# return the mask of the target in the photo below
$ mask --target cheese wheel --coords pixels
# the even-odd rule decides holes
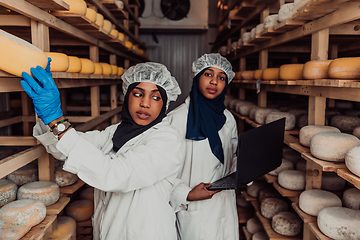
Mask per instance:
[[[86,188],[80,192],[80,196],[79,194],[80,199],[84,199],[91,200],[93,203],[94,199],[94,188],[92,187],[88,187]]]
[[[81,71],[82,67],[80,58],[73,56],[68,56],[69,62],[69,67],[66,72],[71,73],[77,73]]]
[[[103,69],[101,64],[99,63],[94,63],[94,73],[92,74],[98,74],[99,75],[103,74]]]
[[[119,31],[115,29],[112,29],[110,32],[110,34],[113,38],[118,39],[119,35]]]
[[[279,80],[280,76],[279,78],[279,68],[267,68],[263,70],[262,77],[263,80]]]
[[[74,219],[76,220],[74,221],[84,221],[90,219],[94,212],[94,205],[92,201],[88,200],[78,200],[70,203],[66,208],[66,214]]]
[[[331,192],[323,190],[317,189],[310,189],[302,192],[299,197],[299,208],[304,212],[312,216],[318,216],[319,212],[323,209],[328,207],[341,206],[342,206],[342,203],[340,198],[335,194]]]
[[[13,182],[5,179],[0,179],[0,207],[4,206],[6,204],[15,200],[16,198],[17,189],[17,185]]]
[[[313,156],[322,160],[344,162],[345,160],[345,154],[352,148],[360,145],[360,140],[354,136],[349,134],[341,133],[334,133],[325,132],[321,133],[317,133],[311,138],[310,145],[310,151]]]
[[[57,168],[55,171],[55,180],[56,184],[60,187],[69,186],[77,182],[78,178],[77,175],[66,171],[62,170],[62,168]]]
[[[255,105],[256,106],[252,106],[249,111],[249,117],[252,121],[253,119],[254,121],[255,117],[256,110],[260,108],[261,107],[259,107]]]
[[[62,12],[79,13],[85,15],[87,11],[87,6],[85,1],[83,0],[62,0],[69,5],[69,10],[67,11],[59,11]]]
[[[19,186],[23,185],[27,183],[33,182],[38,180],[38,169],[37,165],[33,164],[28,164],[24,166],[13,172],[8,175],[7,174],[7,179],[11,180],[13,182]]]
[[[272,28],[276,26],[277,24],[278,26],[279,15],[277,14],[273,14],[268,16],[264,19],[264,28]]]
[[[260,34],[264,29],[264,23],[261,23],[257,25],[255,29],[256,29],[255,32],[256,35],[260,35]]]
[[[254,73],[254,79],[257,80],[261,80],[262,78],[262,74],[263,70],[261,69],[257,69],[259,70],[255,70]]]
[[[345,160],[345,164],[349,171],[356,175],[360,177],[360,147],[358,146],[351,149],[346,153]]]
[[[305,172],[297,170],[284,170],[280,172],[278,176],[278,182],[280,186],[287,189],[297,191],[304,190],[305,188],[306,180],[306,176]]]
[[[237,107],[237,112],[241,114],[243,116],[248,116],[250,111],[253,107],[257,107],[254,103],[248,102],[246,102],[246,103]]]
[[[125,37],[123,33],[119,32],[119,34],[118,38],[121,42],[124,41]]]
[[[84,16],[90,20],[90,21],[95,23],[96,21],[97,16],[97,12],[94,10],[90,8],[87,8],[86,15]]]
[[[262,232],[258,232],[256,233],[252,236],[252,240],[268,240],[269,238],[266,232],[260,231]]]
[[[288,205],[284,200],[277,198],[267,198],[263,200],[260,205],[261,215],[266,218],[269,219],[270,219],[279,212],[288,211]]]
[[[264,229],[261,222],[257,219],[259,218],[254,217],[252,218],[250,218],[246,223],[246,229],[250,234],[254,234],[258,232],[263,231]]]
[[[272,221],[272,229],[277,233],[281,235],[290,237],[298,235],[302,232],[302,227],[303,223],[299,216],[291,212],[283,211],[285,212],[280,212],[273,216]]]
[[[58,216],[57,219],[57,229],[51,233],[50,239],[64,239],[64,237],[68,237],[71,236],[76,237],[76,222],[73,218],[66,216]],[[67,238],[65,239],[70,239],[68,238]]]
[[[100,63],[100,64],[102,67],[103,71],[103,75],[111,75],[112,73],[112,66],[111,68],[110,64],[106,63]]]
[[[128,41],[124,41],[125,46],[129,49],[131,50],[132,48],[132,44],[133,46],[132,42]]]
[[[236,197],[236,202],[238,206],[246,208],[246,207],[250,207],[251,205],[252,204],[248,201],[246,201],[246,200],[242,194],[238,194]]]
[[[294,6],[296,10],[297,8],[297,10],[301,8],[303,6],[308,2],[311,0],[294,0]]]
[[[268,114],[267,114],[265,119],[265,123],[267,124],[275,121],[285,117],[286,118],[285,123],[285,129],[286,131],[291,130],[295,127],[296,120],[295,115],[292,114],[287,112],[272,112]]]
[[[118,69],[119,68],[115,65],[111,65],[112,71],[111,75],[117,75]]]
[[[98,13],[97,12],[96,16],[97,14],[95,24],[99,26],[99,27],[103,27],[104,23],[104,16],[102,14]]]
[[[304,109],[289,109],[288,112],[294,114],[296,118],[297,122],[300,116],[308,113],[308,110]]]
[[[243,72],[239,71],[234,73],[236,74],[235,75],[234,79],[236,79],[241,80],[242,78],[241,77],[241,73]]]
[[[281,65],[279,69],[279,75],[280,79],[285,80],[299,80],[303,79],[303,70],[304,64],[283,64],[285,65]]]
[[[341,190],[345,187],[346,181],[340,177],[335,173],[329,172],[323,172],[322,177],[322,182],[321,189],[331,191],[337,191]]]
[[[50,52],[45,52],[46,56],[51,58],[50,69],[51,72],[65,72],[69,67],[69,59],[67,55],[62,53]]]
[[[331,60],[313,60],[305,63],[303,69],[303,75],[304,79],[327,79],[329,78],[328,71],[329,64],[333,61]]]
[[[343,206],[354,210],[359,210],[360,208],[360,190],[356,188],[350,188],[345,191],[344,191],[342,199]]]
[[[110,33],[110,32],[112,29],[112,23],[108,20],[105,19],[102,27],[105,31],[106,33]]]
[[[350,132],[352,133],[356,127],[360,126],[360,118],[356,116],[338,115],[336,115],[332,117],[331,116],[330,125],[336,127],[340,130],[344,132]]]
[[[20,199],[29,199],[38,200],[45,204],[45,206],[48,206],[53,204],[57,202],[59,198],[60,193],[59,191],[59,187],[56,183],[48,181],[38,181],[34,182],[28,183],[20,187],[18,190],[17,198]]]
[[[238,112],[239,107],[248,103],[247,101],[240,100],[237,102],[236,103],[234,106],[234,110],[236,110]]]
[[[8,222],[0,219],[0,232],[1,240],[17,240],[22,238],[31,228],[30,226],[18,226],[11,224]]]
[[[250,32],[250,37],[251,39],[255,37],[256,32],[256,28],[252,28]]]
[[[267,115],[272,112],[281,112],[277,109],[271,108],[261,108],[263,107],[259,108],[255,111],[255,122],[259,124],[265,124],[266,118]]]
[[[125,70],[121,67],[118,67],[118,70],[117,75],[119,76],[123,75],[124,71]]]
[[[234,98],[230,100],[229,103],[229,108],[231,109],[235,109],[235,108],[238,103],[242,103],[244,101],[237,99]]]
[[[317,221],[318,226],[322,233],[329,237],[333,239],[342,240],[356,239],[360,239],[360,213],[358,210],[354,210],[342,207],[329,207],[320,211]]]
[[[30,74],[30,68],[38,66],[45,68],[47,64],[48,59],[44,52],[39,49],[26,41],[8,33],[0,29],[0,69],[14,75],[21,77],[24,71]]]
[[[282,4],[278,12],[278,17],[279,17],[278,21],[281,22],[291,19],[292,19],[293,14],[297,13],[296,12],[294,3],[292,3]]]
[[[84,58],[80,58],[81,64],[81,69],[80,73],[89,74],[93,74],[95,70],[95,66],[94,64],[91,60]]]
[[[356,57],[352,57],[350,58],[338,58],[333,60],[329,65],[328,70],[328,74],[330,78],[339,79],[360,79],[360,58]]]
[[[310,141],[313,136],[318,133],[325,132],[334,132],[339,133],[341,132],[338,128],[330,126],[321,126],[313,125],[309,125],[301,128],[299,132],[299,140],[302,145],[308,147],[310,147]]]
[[[264,181],[259,180],[255,180],[252,185],[246,187],[246,190],[249,196],[250,195],[252,197],[258,197],[258,194],[259,190],[263,189],[264,188],[268,187],[268,184]]]
[[[291,161],[283,158],[282,161],[281,165],[275,169],[269,172],[268,174],[275,176],[278,176],[279,173],[284,170],[290,170],[294,169],[294,163]]]
[[[250,41],[251,37],[251,32],[245,32],[244,34],[243,32],[242,38],[241,38],[243,43],[246,43]]]
[[[269,198],[282,198],[281,194],[274,188],[272,187],[267,187],[269,188],[264,188],[259,190],[258,195],[258,202],[261,203],[264,199]]]
[[[253,80],[254,78],[254,71],[243,71],[241,74],[241,78],[245,80]]]

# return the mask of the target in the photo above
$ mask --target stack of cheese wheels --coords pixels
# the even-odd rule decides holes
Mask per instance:
[[[281,112],[277,109],[271,108],[258,108],[255,112],[255,119],[256,123],[261,124],[265,124],[266,117],[269,113],[274,112]]]
[[[288,204],[283,199],[275,198],[265,198],[261,203],[260,207],[261,215],[266,218],[269,219],[270,219],[276,214],[280,212],[287,211],[288,211]]]
[[[98,74],[99,75],[103,74],[103,69],[101,64],[99,63],[94,63],[94,73],[92,74]]]
[[[337,79],[360,79],[360,58],[356,57],[352,57],[354,58],[342,58],[334,59],[329,65],[328,70],[328,74],[330,78]]]
[[[252,217],[254,218],[250,218],[246,223],[246,231],[247,229],[248,233],[253,234],[258,233],[256,232],[264,231],[263,225],[262,224],[258,219],[257,217]]]
[[[38,181],[34,182],[28,183],[20,187],[18,190],[17,198],[20,199],[31,199],[38,200],[45,204],[45,206],[48,206],[53,204],[57,202],[60,194],[59,187],[56,183],[48,181]]]
[[[92,187],[88,187],[86,188],[80,192],[80,196],[79,194],[80,199],[84,199],[91,200],[93,203],[94,201],[94,188]]]
[[[345,164],[348,169],[355,175],[360,177],[360,147],[358,146],[351,149],[346,153],[345,160]]]
[[[58,167],[60,168],[56,168],[55,173],[55,180],[56,184],[60,187],[63,187],[72,185],[77,182],[78,178],[76,174],[71,173],[67,171],[62,170],[62,167]]]
[[[118,39],[119,34],[118,30],[113,28],[110,32],[110,34],[114,39]]]
[[[85,221],[89,219],[90,219],[94,212],[94,204],[92,201],[85,199],[83,200],[77,200],[70,203],[66,208],[66,214],[74,219],[78,222],[79,221]]]
[[[287,189],[296,191],[305,190],[306,176],[305,172],[297,170],[284,170],[280,172],[278,176],[278,182],[280,186]]]
[[[264,20],[264,27],[265,29],[270,28],[272,28],[276,26],[279,22],[278,23],[279,18],[278,14],[274,14],[267,16]]]
[[[106,63],[100,63],[100,64],[102,67],[103,71],[103,75],[111,75],[112,73],[112,68],[110,64]]]
[[[132,42],[128,41],[124,41],[125,46],[130,50],[132,49],[132,44],[133,46]]]
[[[291,237],[299,235],[302,231],[302,228],[303,222],[299,217],[298,215],[291,212],[285,211],[284,212],[280,212],[276,214],[273,216],[271,226],[272,224],[272,229],[277,233],[281,235]]]
[[[68,56],[69,62],[69,67],[66,71],[66,72],[71,73],[77,73],[81,71],[82,67],[82,63],[80,59],[81,58],[79,58],[75,56]]]
[[[254,73],[254,79],[257,80],[261,80],[262,79],[262,75],[263,71],[262,69],[257,69],[259,70],[255,70]]]
[[[119,76],[123,75],[124,71],[124,68],[122,67],[118,67],[118,71],[117,75]]]
[[[360,211],[342,207],[330,207],[322,209],[318,215],[317,222],[318,226],[322,233],[329,237],[333,239],[341,240],[356,239],[360,239]]]
[[[69,10],[67,11],[59,11],[62,12],[79,13],[85,15],[86,15],[87,9],[87,5],[85,1],[83,0],[62,0],[69,5]]]
[[[38,224],[43,221],[46,216],[46,207],[42,202],[35,200],[27,199],[22,200],[17,200],[7,204],[0,209],[0,235],[1,239],[19,239],[25,235],[32,227]]]
[[[14,182],[4,179],[0,179],[0,208],[6,204],[15,200],[16,198],[17,190],[17,186]]]
[[[345,190],[343,194],[342,200],[343,206],[348,208],[356,210],[360,210],[360,190],[356,188],[350,188],[346,190]]]
[[[313,136],[318,133],[325,132],[335,132],[339,133],[341,132],[338,128],[330,126],[321,126],[313,125],[309,125],[301,128],[299,132],[299,140],[302,145],[308,147],[310,147],[310,141]]]
[[[325,79],[329,78],[328,71],[329,64],[333,61],[331,60],[313,60],[305,63],[303,69],[303,75],[304,79]]]
[[[89,74],[93,74],[95,71],[95,67],[94,63],[90,60],[85,58],[80,58],[81,64],[81,69],[80,73]]]
[[[258,202],[261,204],[262,201],[267,198],[282,198],[281,194],[274,188],[272,187],[267,187],[269,188],[264,188],[260,190],[259,189],[258,196]]]
[[[255,180],[252,185],[248,186],[247,186],[246,190],[248,195],[252,196],[250,197],[256,197],[254,198],[258,197],[258,192],[262,189],[268,187],[268,184],[264,181],[259,180]]]
[[[272,112],[266,115],[265,123],[267,124],[285,117],[286,118],[285,125],[285,129],[286,131],[291,130],[295,127],[296,119],[294,114],[287,112]]]
[[[296,13],[294,3],[292,3],[282,4],[278,12],[279,18],[279,22],[281,22],[292,19],[293,14]]]
[[[57,219],[57,228],[54,232],[53,230],[51,237],[50,235],[50,239],[75,239],[76,235],[76,222],[73,218],[66,216],[58,216]]]
[[[51,58],[50,69],[51,72],[64,72],[68,70],[69,66],[69,59],[67,55],[62,53],[50,52],[45,52],[46,56]]]
[[[19,186],[21,186],[27,183],[33,182],[38,180],[38,169],[37,165],[33,164],[27,164],[19,169],[7,175],[7,179],[11,180],[12,181]]]
[[[279,67],[279,75],[280,79],[285,80],[299,80],[303,79],[303,70],[304,64],[285,64]]]
[[[268,240],[269,238],[266,232],[262,231],[255,233],[252,237],[251,239],[254,240]]]
[[[342,203],[340,198],[335,194],[331,192],[323,190],[315,189],[309,189],[311,190],[306,190],[301,193],[299,197],[299,208],[304,212],[312,216],[318,216],[319,212],[323,209],[328,207],[341,206],[342,206]]]
[[[243,116],[249,116],[250,111],[253,107],[257,107],[254,103],[250,102],[246,102],[246,103],[242,105],[237,108],[237,112],[239,113]]]
[[[110,32],[112,29],[112,23],[108,20],[105,19],[102,27],[106,33],[110,33]]]
[[[86,15],[84,16],[90,20],[90,21],[95,23],[96,21],[97,16],[97,12],[94,10],[90,8],[87,8]]]
[[[241,77],[242,72],[240,71],[236,72],[235,73],[235,77],[234,78],[239,80],[243,79]]]
[[[313,156],[322,160],[330,161],[343,162],[345,161],[345,154],[352,148],[360,145],[360,140],[356,137],[352,135],[343,133],[338,133],[324,132],[322,133],[318,133],[314,135],[311,139],[310,144],[310,151]]]
[[[30,74],[30,68],[38,66],[45,68],[47,64],[48,59],[44,52],[39,49],[26,41],[23,40],[0,29],[0,69],[11,74],[21,77],[22,76],[22,72],[26,72]]]
[[[104,16],[102,14],[98,13],[97,14],[95,24],[99,26],[99,27],[103,27],[104,23]]]
[[[111,75],[117,75],[118,71],[118,67],[115,65],[111,65],[112,70]]]
[[[359,126],[360,126],[360,118],[356,116],[338,115],[334,115],[336,116],[331,117],[330,125],[336,127],[342,131],[344,132],[348,132],[352,133],[355,128]]]
[[[322,177],[322,182],[321,189],[331,191],[338,191],[342,190],[345,186],[346,182],[343,178],[339,177],[336,173],[330,172],[323,172]]]
[[[279,68],[267,68],[263,70],[262,77],[263,80],[279,80],[280,76],[279,78]]]
[[[268,173],[269,175],[278,176],[279,173],[284,170],[290,170],[294,169],[294,163],[291,161],[283,158],[282,161],[281,165],[275,169],[271,171]]]

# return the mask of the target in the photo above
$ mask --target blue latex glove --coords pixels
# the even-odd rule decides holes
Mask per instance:
[[[52,73],[50,71],[50,66],[51,58],[48,59],[46,70],[39,66],[30,69],[32,74],[36,79],[36,80],[27,73],[22,71],[22,76],[21,85],[24,90],[29,96],[33,101],[35,107],[35,111],[45,124],[47,124],[54,120],[64,115],[61,109],[60,94],[58,90],[52,77]]]

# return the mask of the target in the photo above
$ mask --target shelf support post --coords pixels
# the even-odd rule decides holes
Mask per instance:
[[[117,108],[117,86],[118,85],[114,84],[110,86],[110,106],[111,110]],[[111,54],[110,57],[110,64],[115,65],[117,65],[117,59],[115,54]],[[115,114],[111,119],[111,124],[116,124],[118,121],[117,114]]]

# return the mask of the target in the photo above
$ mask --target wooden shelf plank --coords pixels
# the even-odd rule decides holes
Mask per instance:
[[[284,33],[284,31],[276,30],[275,29],[271,27],[272,28],[266,28],[259,34],[262,36],[268,36],[273,37],[271,36],[278,35]]]
[[[302,26],[307,22],[305,21],[293,20],[289,19],[282,22],[275,26],[274,29],[275,31],[279,31],[286,32],[296,28],[300,26]]]
[[[101,2],[117,19],[126,19],[126,15],[124,11],[118,3],[118,1],[110,0],[101,0]]]
[[[302,211],[299,207],[299,203],[298,202],[296,203],[292,203],[292,206],[293,208],[297,213],[303,221],[305,223],[315,222],[315,223],[317,222],[317,218],[313,216],[309,215]]]
[[[78,179],[77,182],[72,185],[64,187],[60,187],[60,193],[63,194],[72,194],[82,187],[85,183],[80,179]]]
[[[261,211],[260,207],[260,203],[256,200],[252,201],[251,202],[251,203],[255,210],[255,212],[260,212]]]
[[[284,139],[285,144],[286,144],[293,149],[300,153],[306,153],[310,152],[310,148],[303,146],[300,144],[299,139],[289,134],[285,134]]]
[[[274,176],[269,174],[265,174],[264,177],[265,180],[269,183],[277,182],[278,177],[276,176]]]
[[[72,25],[88,25],[94,27],[99,27],[98,25],[94,24],[96,26],[91,25],[92,22],[82,14],[78,13],[64,12],[52,12],[51,14],[55,16]]]
[[[349,0],[311,0],[308,2],[297,11],[292,17],[295,20],[313,20],[324,16],[340,8],[341,7],[341,3],[347,2]]]
[[[254,121],[250,119],[246,119],[245,121],[249,124],[255,128],[262,126],[263,125],[258,124]]]
[[[322,240],[332,240],[332,239],[326,236],[322,233],[318,227],[317,223],[316,222],[314,223],[307,223],[317,239]]]
[[[343,169],[338,169],[337,172],[338,176],[339,176],[355,186],[356,188],[360,189],[360,177],[357,176],[351,172],[350,172],[348,168],[341,168]]]
[[[238,221],[241,225],[241,223],[246,223],[250,218],[254,216],[254,210],[251,208],[241,207],[237,206]]]
[[[53,224],[57,217],[57,215],[47,215],[43,221],[37,225],[32,228],[26,235],[21,238],[21,240],[42,240],[48,228]]]
[[[338,169],[342,169],[347,167],[346,166],[345,163],[341,162],[337,163],[338,162],[331,162],[320,160],[311,155],[311,153],[302,153],[301,155],[304,159],[308,161],[312,161],[317,167],[319,170],[327,172],[337,172]]]
[[[259,35],[255,35],[255,37],[250,40],[249,43],[256,43],[254,44],[270,40],[272,38],[271,36]]]
[[[44,10],[69,10],[69,5],[61,0],[25,0],[40,8]]]
[[[0,136],[0,146],[33,146],[38,145],[38,143],[36,139],[34,137],[30,136]]]
[[[282,187],[277,183],[279,182],[273,182],[273,185],[278,192],[284,197],[296,197],[300,195],[303,191],[299,191],[289,190]]]
[[[244,234],[246,238],[246,240],[251,240],[252,238],[252,234],[251,234],[247,231],[246,226],[243,226],[242,229]]]
[[[243,120],[249,119],[249,117],[246,117],[241,115],[234,110],[228,108],[229,111],[236,117]]]
[[[70,198],[68,197],[60,197],[58,201],[56,203],[46,207],[46,214],[49,215],[58,215],[66,206],[70,201]]]

